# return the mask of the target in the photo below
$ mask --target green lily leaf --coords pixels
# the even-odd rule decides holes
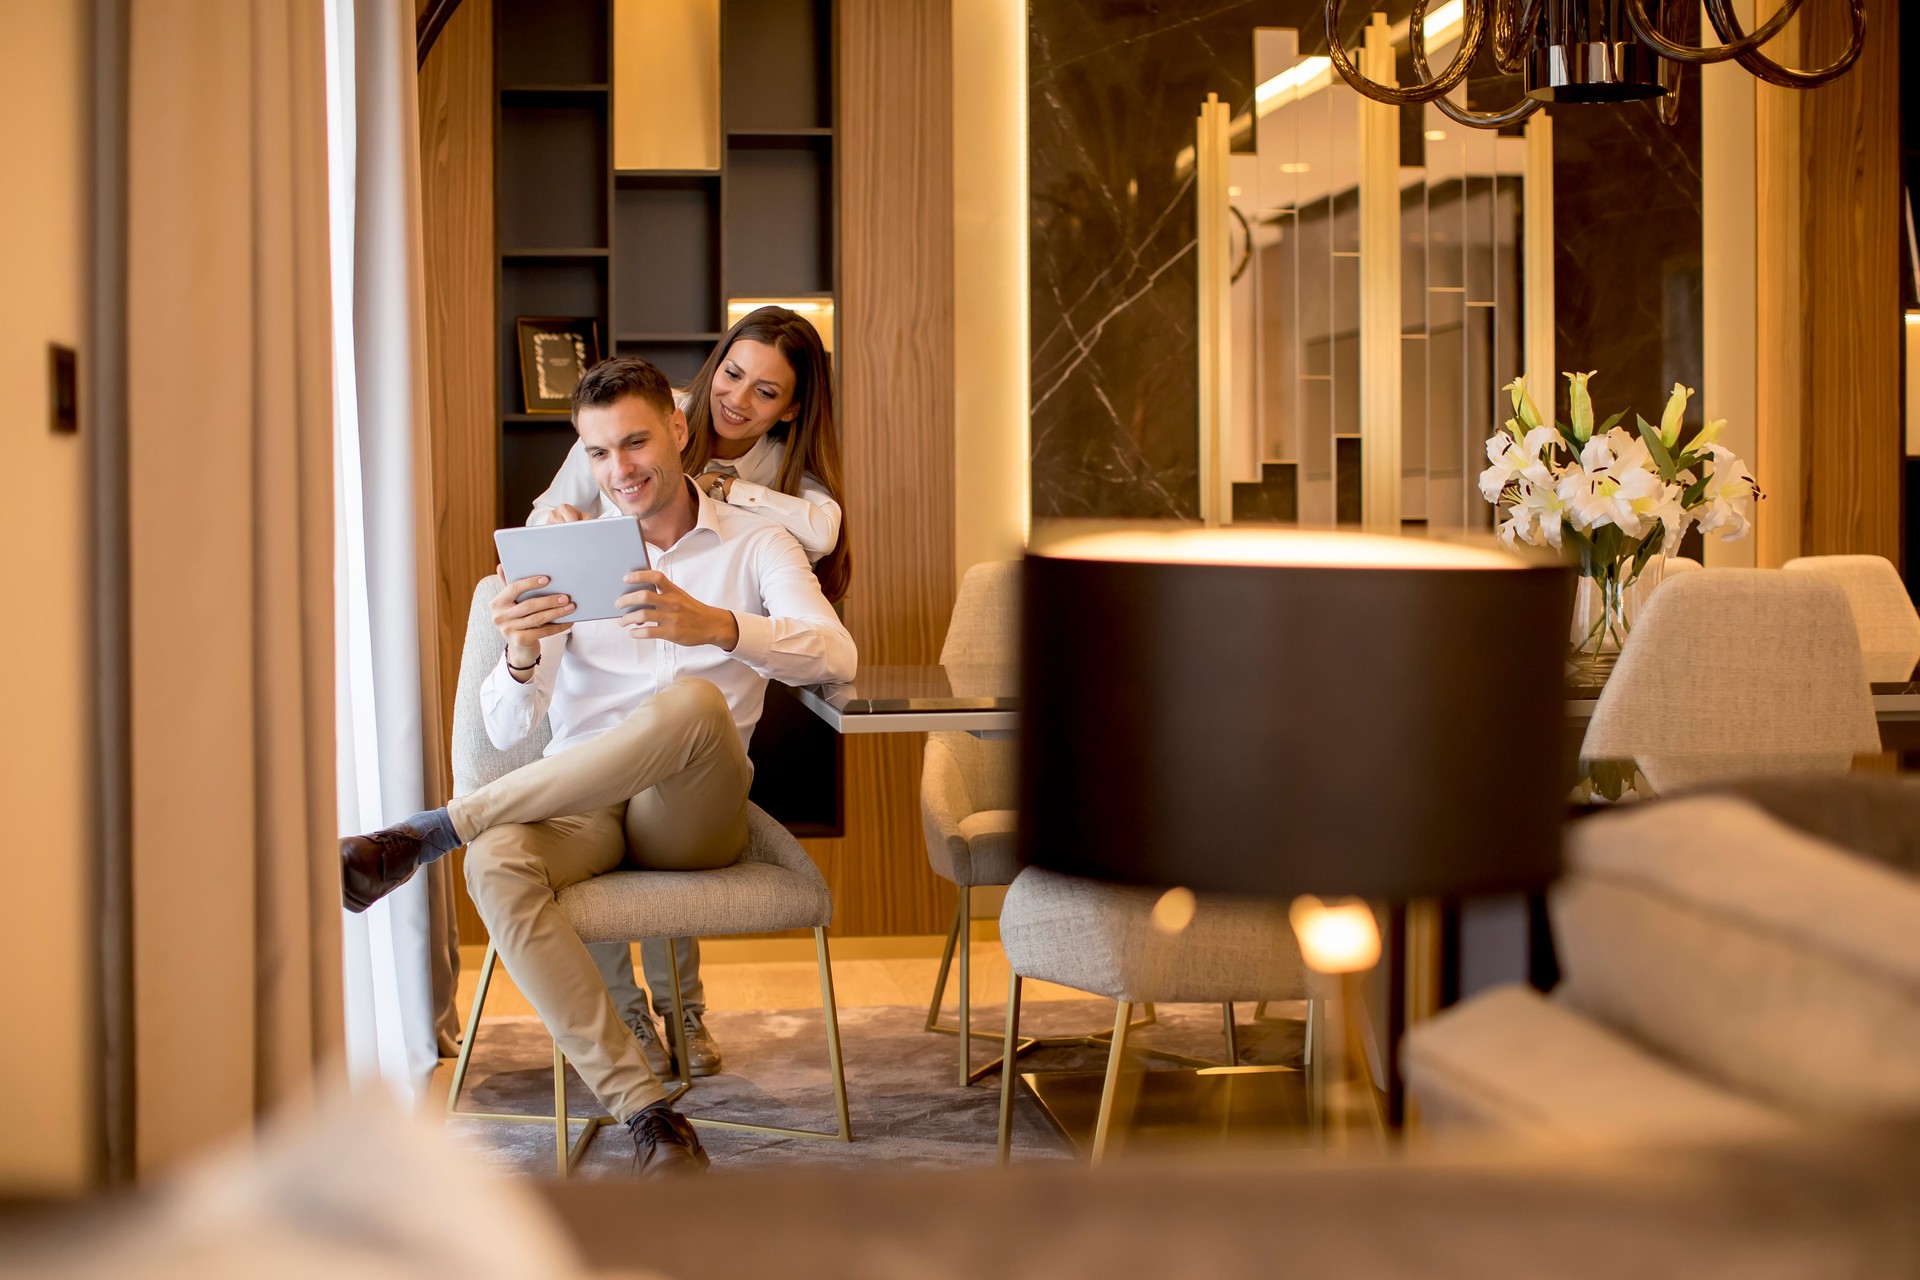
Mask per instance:
[[[1598,430],[1598,434],[1605,436],[1625,415],[1627,410],[1623,409],[1613,414],[1602,423]]]
[[[1639,433],[1660,471],[1662,478],[1669,482],[1673,482],[1677,470],[1672,456],[1661,439],[1657,429],[1636,413],[1636,419]]]

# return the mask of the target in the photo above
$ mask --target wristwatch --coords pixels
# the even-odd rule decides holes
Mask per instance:
[[[727,477],[723,472],[713,472],[706,488],[707,494],[713,500],[722,502],[726,501],[725,481]]]

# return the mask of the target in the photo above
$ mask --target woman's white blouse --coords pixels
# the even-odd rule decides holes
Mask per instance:
[[[789,495],[774,488],[785,454],[785,442],[763,435],[746,454],[734,460],[711,459],[706,470],[736,476],[726,502],[768,518],[789,531],[812,561],[817,561],[836,546],[842,521],[841,507],[810,472],[803,473],[799,495]],[[550,486],[535,501],[528,525],[548,523],[552,509],[564,503],[574,506],[592,519],[611,509],[611,503],[598,488],[582,444],[577,438]]]

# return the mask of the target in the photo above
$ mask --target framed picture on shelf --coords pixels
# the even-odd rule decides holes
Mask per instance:
[[[589,317],[516,317],[516,323],[525,413],[569,414],[572,394],[583,374],[600,360],[596,319]]]

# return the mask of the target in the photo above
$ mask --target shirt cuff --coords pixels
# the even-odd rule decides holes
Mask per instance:
[[[770,490],[765,486],[736,478],[729,489],[727,500],[729,504],[750,507],[764,506]]]
[[[497,665],[495,673],[496,690],[501,701],[509,702],[516,701],[524,703],[535,697],[537,677],[533,672],[528,673],[529,677],[524,683],[518,680],[510,669],[504,651]]]
[[[751,665],[764,665],[771,655],[774,633],[772,619],[763,616],[734,611],[738,634],[738,640],[732,652],[732,656]]]

